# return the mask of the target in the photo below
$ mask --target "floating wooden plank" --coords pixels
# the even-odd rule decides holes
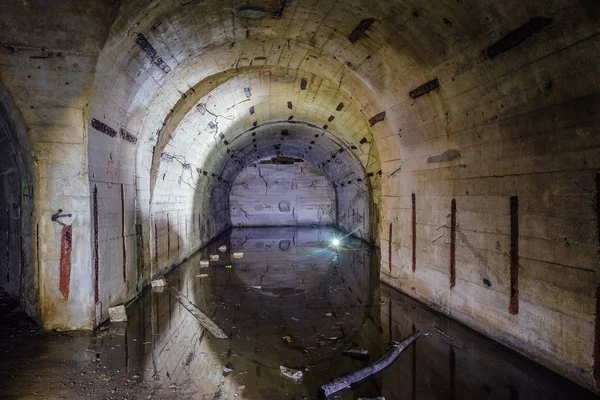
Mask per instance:
[[[176,289],[172,287],[169,287],[169,291],[181,305],[195,317],[201,325],[205,328],[215,337],[219,339],[228,339],[228,337],[223,330],[206,315],[202,312],[186,297]]]

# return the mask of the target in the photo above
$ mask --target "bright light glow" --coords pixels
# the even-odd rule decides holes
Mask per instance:
[[[340,240],[338,239],[333,239],[332,241],[332,245],[336,247],[340,245]]]

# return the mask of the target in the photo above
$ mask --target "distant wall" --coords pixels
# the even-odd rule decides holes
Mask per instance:
[[[288,225],[292,226],[313,224],[330,225],[334,224],[335,206],[335,194],[333,188],[324,175],[311,164],[302,161],[291,164],[270,164],[261,163],[253,164],[240,172],[231,190],[230,199],[230,213],[233,226],[275,226]]]

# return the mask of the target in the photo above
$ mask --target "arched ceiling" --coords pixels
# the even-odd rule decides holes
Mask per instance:
[[[134,169],[143,210],[149,211],[155,195],[180,185],[181,166],[174,168],[169,156],[176,156],[187,166],[222,175],[228,160],[244,154],[233,141],[261,124],[289,121],[302,122],[326,131],[351,150],[376,189],[382,187],[381,176],[428,167],[422,160],[452,148],[461,137],[448,134],[466,128],[464,110],[479,108],[469,97],[472,88],[524,67],[542,53],[563,45],[560,39],[518,57],[507,55],[500,66],[490,61],[489,45],[507,33],[506,26],[516,27],[534,18],[550,18],[559,12],[567,19],[571,14],[560,1],[548,1],[544,8],[519,2],[500,4],[460,0],[431,4],[420,1],[362,1],[356,0],[219,2],[210,0],[142,0],[122,3],[98,61],[95,84],[90,103],[90,118],[101,117],[109,126],[119,126],[137,138]],[[434,80],[431,95],[421,97],[410,92]],[[488,116],[467,115],[470,122],[479,123]],[[588,33],[569,26],[571,38]],[[514,85],[495,91],[503,95],[517,90]],[[131,163],[131,154],[118,149],[121,158]],[[317,165],[327,162],[325,150],[321,159],[311,160]],[[259,147],[264,150],[273,146],[271,138]],[[555,36],[563,28],[553,26]],[[505,103],[497,101],[498,113]],[[297,142],[296,149],[310,144]],[[360,143],[370,145],[366,153]],[[544,31],[537,35],[544,41]]]

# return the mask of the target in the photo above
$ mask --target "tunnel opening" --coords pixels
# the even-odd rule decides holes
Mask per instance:
[[[20,302],[27,314],[35,319],[39,318],[37,304],[39,297],[34,260],[35,250],[33,244],[34,239],[33,216],[33,183],[30,165],[30,153],[25,134],[25,129],[11,99],[0,85],[0,146],[3,150],[3,155],[0,159],[0,290],[4,291],[9,297]]]
[[[372,245],[378,228],[373,197],[370,174],[366,172],[364,164],[350,151],[354,145],[345,141],[333,133],[305,122],[276,121],[263,124],[221,141],[217,141],[206,154],[202,168],[198,168],[198,176],[193,214],[204,215],[203,232],[210,232],[211,239],[229,228],[252,226],[332,226],[346,234],[354,236]],[[218,227],[211,230],[211,223]]]

